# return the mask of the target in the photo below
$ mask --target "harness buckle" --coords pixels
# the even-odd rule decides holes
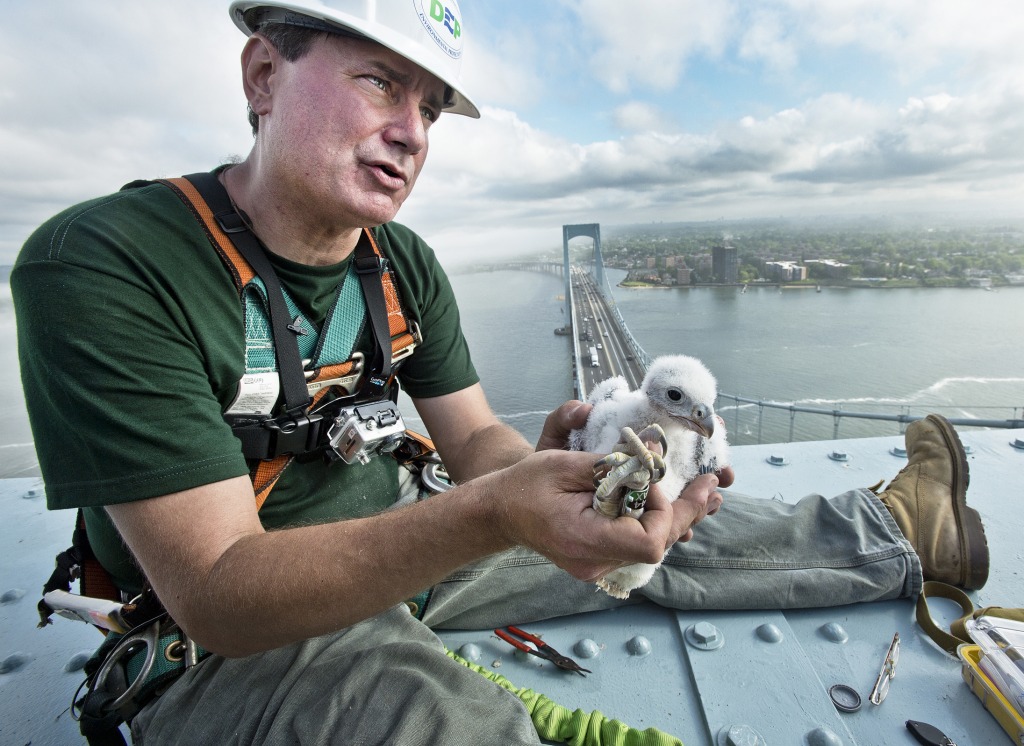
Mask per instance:
[[[405,347],[399,350],[392,355],[392,365],[412,355],[418,345],[422,343],[422,336],[418,323],[410,319],[407,326],[409,334],[413,337],[413,342]]]
[[[145,654],[140,671],[133,681],[120,693],[115,691],[108,694],[117,695],[107,706],[107,710],[119,710],[132,700],[146,682],[155,661],[161,624],[159,620],[146,626],[143,630],[123,637],[104,659],[93,680],[91,687],[93,691],[105,692],[108,688],[108,679],[115,665],[127,656],[139,651],[140,644],[145,648]]]
[[[387,269],[387,260],[383,257],[377,256],[375,253],[367,256],[355,256],[353,262],[354,268],[357,274],[381,274]]]
[[[317,391],[330,386],[338,386],[344,389],[346,396],[354,391],[354,385],[362,375],[365,361],[364,355],[359,352],[354,352],[351,357],[352,367],[349,374],[342,376],[315,381],[310,381],[317,371],[305,370],[305,376],[307,380],[307,390],[310,396],[314,395]],[[304,367],[311,365],[311,360],[303,360]]]
[[[323,416],[315,413],[295,412],[283,417],[264,421],[262,426],[270,431],[269,451],[272,457],[289,454],[301,454],[315,449],[320,445],[321,431],[323,424]]]
[[[235,209],[234,209],[215,215],[215,219],[224,233],[229,234],[239,233],[248,230],[248,226],[243,218]]]

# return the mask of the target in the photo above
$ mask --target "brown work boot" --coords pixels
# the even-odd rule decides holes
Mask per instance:
[[[925,580],[937,580],[968,589],[979,589],[986,583],[989,571],[989,551],[979,513],[966,505],[966,492],[969,481],[969,472],[965,451],[952,425],[943,417],[932,414],[909,425],[906,432],[907,464],[879,496],[920,558]]]

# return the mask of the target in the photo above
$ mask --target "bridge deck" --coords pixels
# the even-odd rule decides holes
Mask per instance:
[[[515,655],[488,630],[442,634],[447,645],[457,651],[472,642],[482,652],[477,662],[572,709],[597,710],[639,728],[654,726],[680,737],[689,746],[722,746],[729,728],[735,728],[732,743],[875,745],[913,743],[903,724],[908,718],[933,723],[959,744],[1007,744],[1003,731],[961,680],[958,662],[943,654],[916,628],[911,600],[795,611],[724,612],[674,611],[643,604],[615,611],[569,617],[529,626],[556,647],[569,654],[581,640],[593,640],[599,653],[584,664],[594,672],[585,679]],[[44,745],[81,742],[66,709],[81,678],[82,658],[98,644],[99,635],[86,625],[58,619],[54,626],[38,631],[35,604],[54,557],[69,542],[73,513],[47,511],[38,479],[0,480],[0,540],[5,551],[0,576],[0,743]],[[735,447],[738,491],[790,502],[811,491],[831,494],[893,476],[904,462],[889,452],[903,442],[899,437]],[[1024,431],[976,431],[962,434],[970,449],[971,501],[985,520],[992,557],[991,581],[976,597],[977,604],[1024,607],[1024,584],[1021,580],[1020,497],[1024,490],[1024,451],[1010,446]],[[889,697],[879,708],[866,703],[867,696],[893,633],[899,631],[904,646]],[[685,640],[685,631],[700,621],[715,624],[726,642],[718,650],[699,650]],[[856,688],[865,703],[859,712],[844,714],[833,708],[826,690],[838,682]],[[650,643],[649,655],[632,655],[628,647],[640,635]],[[758,629],[772,624],[782,638],[773,643],[759,637]],[[835,449],[850,456],[844,464],[826,458]],[[784,457],[787,466],[768,465],[771,455]],[[935,614],[951,618],[950,608],[940,605]],[[741,739],[754,730],[764,741]]]
[[[610,377],[620,375],[625,377],[631,389],[638,388],[644,376],[645,368],[635,342],[621,325],[613,309],[590,274],[575,266],[571,270],[572,321],[574,326],[574,361],[579,361],[576,396],[584,400],[595,384]],[[595,351],[592,358],[591,347]]]

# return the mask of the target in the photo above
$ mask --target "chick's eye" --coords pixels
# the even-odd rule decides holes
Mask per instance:
[[[682,393],[678,390],[673,388],[667,390],[667,395],[670,400],[675,401],[680,401],[682,398]]]

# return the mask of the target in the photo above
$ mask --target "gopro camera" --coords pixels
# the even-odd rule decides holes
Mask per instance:
[[[364,464],[377,454],[390,453],[400,446],[405,437],[405,424],[397,405],[389,400],[384,400],[341,409],[327,432],[328,446],[326,452],[330,460],[340,460],[347,464],[359,463]]]

